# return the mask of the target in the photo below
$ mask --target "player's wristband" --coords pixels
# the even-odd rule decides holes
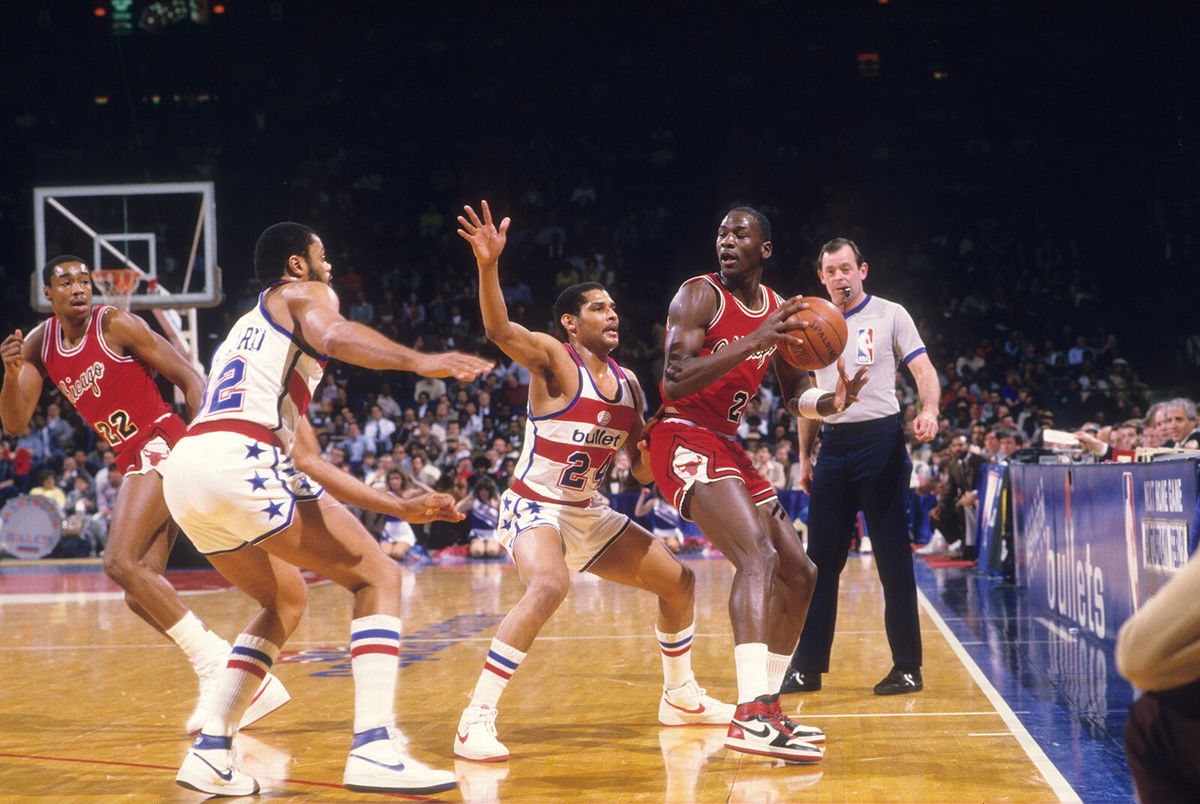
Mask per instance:
[[[823,418],[818,411],[818,404],[821,398],[825,396],[826,392],[816,387],[812,387],[805,390],[798,399],[798,409],[800,416],[810,419],[819,420]]]

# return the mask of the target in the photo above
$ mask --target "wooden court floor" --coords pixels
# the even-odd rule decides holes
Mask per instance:
[[[461,787],[433,800],[479,802],[864,802],[1057,801],[1074,797],[995,696],[988,693],[928,606],[922,608],[926,691],[911,696],[877,697],[870,689],[890,668],[878,583],[870,557],[852,557],[843,575],[840,619],[831,672],[820,692],[784,697],[784,709],[828,732],[826,758],[818,766],[790,766],[723,750],[723,727],[661,728],[655,720],[662,673],[653,632],[655,601],[648,595],[584,575],[541,635],[502,699],[497,727],[513,758],[502,765],[454,761],[450,742],[498,621],[521,593],[512,565],[496,563],[405,569],[404,639],[397,707],[414,755],[436,767],[456,769]],[[189,741],[181,729],[194,701],[195,681],[181,653],[135,618],[112,591],[41,595],[6,595],[0,583],[0,802],[199,801],[204,797],[175,786],[172,779]],[[386,800],[386,796],[351,793],[338,786],[352,728],[352,689],[346,645],[351,596],[329,583],[317,582],[310,589],[308,614],[274,668],[294,696],[292,702],[238,737],[244,767],[264,783],[263,800],[344,802]],[[697,632],[693,660],[700,683],[718,697],[731,701],[736,690],[726,606],[731,566],[720,558],[689,562],[697,574]],[[214,629],[231,638],[253,609],[237,590],[189,592],[185,600]]]

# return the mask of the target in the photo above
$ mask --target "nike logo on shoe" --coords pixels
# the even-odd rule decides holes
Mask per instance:
[[[458,742],[462,743],[466,742],[468,736],[456,731],[456,737]]]
[[[696,708],[690,709],[674,704],[667,698],[666,703],[670,706],[684,713],[691,714],[703,714],[706,710],[703,704],[699,704]]]
[[[753,729],[748,724],[742,723],[739,724],[744,731],[759,738],[765,738],[771,734],[771,727],[764,725],[761,730],[761,731]]]
[[[221,771],[196,752],[192,752],[194,756],[195,756],[212,770],[218,777],[227,782],[231,781],[233,776],[232,768],[225,771]]]

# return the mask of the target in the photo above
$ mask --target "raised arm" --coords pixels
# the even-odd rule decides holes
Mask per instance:
[[[40,350],[46,327],[44,323],[34,329],[27,339],[19,329],[4,339],[0,347],[4,365],[3,385],[0,389],[0,418],[4,431],[15,435],[25,432],[35,409],[43,387],[43,379],[40,369]]]
[[[703,357],[699,356],[704,341],[706,329],[716,311],[717,298],[712,288],[700,282],[683,285],[672,301],[668,314],[663,382],[665,402],[682,398],[711,385],[752,354],[769,349],[786,340],[800,345],[803,340],[789,333],[797,327],[783,324],[786,318],[806,305],[797,297],[790,298],[777,310],[767,317],[753,333]]]
[[[464,207],[465,215],[457,216],[461,227],[457,233],[471,245],[477,263],[479,279],[479,300],[485,333],[504,353],[536,375],[545,374],[564,351],[560,342],[544,333],[536,333],[509,319],[498,276],[498,260],[505,246],[510,219],[504,217],[498,229],[494,224],[487,200],[481,202],[482,220],[469,205]]]
[[[411,498],[403,499],[390,493],[368,486],[353,475],[342,470],[320,457],[319,447],[311,425],[306,418],[301,418],[298,424],[292,454],[296,467],[318,482],[338,501],[364,509],[394,516],[413,523],[420,523],[438,520],[454,522],[460,521],[465,517],[455,509],[453,497],[447,494],[427,493]]]
[[[494,367],[494,362],[460,352],[422,353],[394,341],[367,326],[346,319],[339,313],[337,296],[328,285],[318,282],[293,282],[279,290],[298,337],[316,351],[347,363],[370,369],[411,371],[429,377],[455,377],[462,381],[469,381]]]
[[[174,348],[167,340],[153,331],[140,317],[116,309],[106,312],[105,318],[101,323],[106,340],[112,345],[121,348],[140,359],[183,391],[188,417],[194,416],[198,412],[204,389],[204,380],[179,351]]]

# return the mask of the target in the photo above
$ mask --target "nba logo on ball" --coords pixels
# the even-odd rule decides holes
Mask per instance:
[[[602,426],[606,426],[611,420],[611,414],[607,411],[601,411],[597,416],[597,422]]]
[[[871,365],[874,361],[874,335],[873,328],[868,327],[858,329],[857,339],[856,362],[859,365]]]

